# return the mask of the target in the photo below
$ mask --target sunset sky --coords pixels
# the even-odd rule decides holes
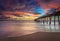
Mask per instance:
[[[57,8],[60,7],[60,0],[0,0],[0,11],[11,11],[24,12],[30,12],[34,14],[35,13],[43,15],[45,15],[48,10],[52,10]]]

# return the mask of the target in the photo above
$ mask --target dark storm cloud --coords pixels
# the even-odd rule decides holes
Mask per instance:
[[[41,5],[44,4],[44,6],[43,7],[45,7],[45,4],[48,4],[48,5],[51,4],[52,1],[52,5],[54,3],[54,1],[56,1],[57,3],[60,2],[59,0],[39,0],[39,1],[38,0],[0,0],[0,10],[5,10],[6,9],[10,10],[10,9],[15,9],[18,8],[19,10],[21,9],[22,10],[24,11],[26,9],[28,11],[28,9],[30,10],[32,8],[32,9],[35,8]],[[39,4],[39,3],[42,3],[42,4]],[[21,8],[19,9],[19,8]],[[38,2],[37,1],[38,1]],[[19,5],[19,6],[18,6]],[[47,7],[47,6],[46,6]]]
[[[0,10],[3,10],[4,8],[4,6],[2,4],[2,0],[0,0]]]
[[[18,5],[21,6],[25,5],[26,7],[24,8],[27,8],[31,6],[32,5],[36,6],[37,2],[34,0],[0,0],[0,9],[3,8],[9,9],[10,8],[14,6],[16,7],[17,6],[18,8]]]
[[[38,3],[34,0],[16,0],[19,1],[20,4],[32,5],[36,5]]]

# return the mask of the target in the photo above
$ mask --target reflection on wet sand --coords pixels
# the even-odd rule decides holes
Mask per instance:
[[[38,32],[60,32],[60,28],[59,25],[54,26],[52,23],[52,25],[44,24],[39,22],[38,24],[38,22],[30,21],[0,21],[0,36],[13,37],[19,36],[26,35]]]
[[[31,34],[37,32],[36,24],[35,23],[31,23],[23,22],[21,23],[17,21],[13,22],[15,21],[2,21],[1,23],[0,21],[1,26],[0,24],[0,34],[1,32],[0,36],[3,35],[1,36],[8,34],[9,34],[8,37],[15,36],[20,36],[28,34]]]

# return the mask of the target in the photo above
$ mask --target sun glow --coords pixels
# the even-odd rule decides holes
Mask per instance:
[[[18,20],[33,20],[38,17],[40,16],[40,14],[36,14],[29,12],[17,12],[19,11],[13,12],[8,12],[10,11],[6,12],[3,12],[6,14],[4,15],[11,18],[9,19]]]

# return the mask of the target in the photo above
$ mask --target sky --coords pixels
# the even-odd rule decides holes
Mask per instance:
[[[56,8],[60,7],[60,0],[0,0],[0,11],[17,11],[28,12],[37,13],[43,15],[45,15],[47,11],[52,9],[52,8],[56,9]]]

